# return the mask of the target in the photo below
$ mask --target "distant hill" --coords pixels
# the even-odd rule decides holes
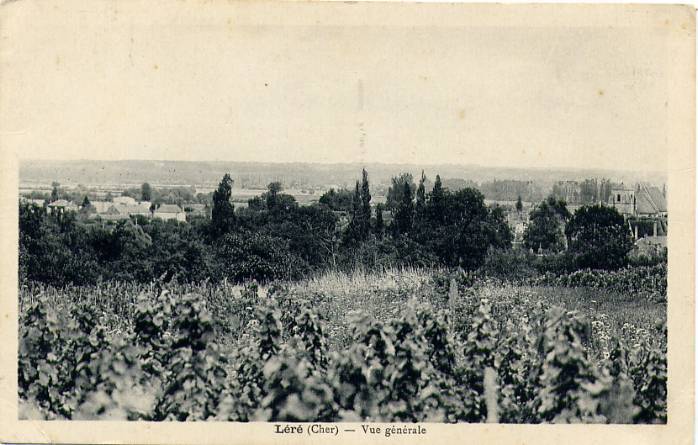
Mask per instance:
[[[402,172],[410,172],[417,178],[423,168],[427,176],[432,178],[439,173],[443,179],[460,179],[478,182],[509,179],[534,181],[544,187],[551,186],[553,182],[563,180],[581,180],[587,178],[609,178],[619,182],[633,183],[639,181],[661,184],[666,181],[666,175],[660,172],[642,173],[588,169],[501,168],[496,167],[448,165],[374,164],[256,163],[216,161],[145,161],[141,160],[111,161],[77,160],[73,161],[23,160],[20,165],[20,182],[22,186],[46,185],[56,180],[63,185],[112,185],[135,186],[145,182],[155,185],[192,185],[202,187],[214,187],[225,173],[230,173],[235,180],[235,187],[255,188],[262,187],[273,181],[281,181],[286,188],[324,188],[328,186],[351,186],[359,178],[362,166],[367,169],[371,182],[376,185],[388,185],[391,177]]]

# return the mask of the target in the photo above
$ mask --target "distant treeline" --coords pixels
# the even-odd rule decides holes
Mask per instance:
[[[138,217],[112,224],[82,218],[79,213],[55,211],[29,204],[21,204],[19,215],[19,261],[21,282],[36,281],[57,285],[93,283],[111,279],[144,282],[161,279],[199,282],[205,280],[256,280],[295,279],[328,269],[377,268],[395,266],[443,266],[473,270],[482,267],[488,257],[504,254],[511,247],[512,235],[502,208],[485,206],[483,194],[472,187],[453,191],[445,189],[438,174],[432,185],[423,174],[416,186],[408,174],[394,178],[386,204],[372,206],[368,173],[364,170],[353,191],[330,191],[316,204],[300,207],[293,196],[284,193],[280,183],[269,184],[267,192],[250,200],[248,207],[235,209],[231,200],[232,178],[226,174],[211,197],[211,215],[192,218],[186,223]],[[569,215],[563,202],[551,198],[535,208],[526,238],[527,249],[562,254],[565,270],[581,267],[617,268],[625,265],[632,244],[624,230],[622,217],[613,209],[602,207],[583,208],[573,216]],[[594,236],[587,234],[590,223],[594,225]],[[600,229],[605,235],[600,244],[597,234]],[[564,250],[565,240],[570,240],[569,250]]]

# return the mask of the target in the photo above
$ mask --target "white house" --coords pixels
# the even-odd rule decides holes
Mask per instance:
[[[159,218],[164,220],[168,220],[173,219],[179,221],[186,222],[186,215],[183,209],[176,205],[167,204],[163,204],[156,209],[153,215],[154,218]]]
[[[128,205],[135,205],[138,203],[137,202],[134,198],[126,196],[120,196],[118,197],[114,197],[112,200],[113,204]]]

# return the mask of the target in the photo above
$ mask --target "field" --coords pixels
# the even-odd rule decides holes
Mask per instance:
[[[20,385],[21,415],[26,418],[274,421],[406,421],[534,423],[547,422],[666,423],[666,303],[655,294],[665,292],[666,267],[623,271],[612,277],[589,276],[515,284],[447,270],[390,269],[379,272],[330,273],[295,283],[232,285],[225,283],[136,285],[114,283],[58,289],[34,284],[20,289]],[[628,274],[643,275],[648,292],[624,292],[617,284]]]

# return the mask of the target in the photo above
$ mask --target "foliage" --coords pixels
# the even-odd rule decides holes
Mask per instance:
[[[570,215],[565,202],[550,196],[531,211],[529,218],[530,222],[524,233],[524,246],[537,252],[539,248],[546,251],[558,252],[564,249],[565,242],[564,225]]]
[[[350,212],[352,209],[352,204],[353,192],[346,189],[342,189],[336,190],[333,188],[323,194],[319,199],[319,203],[326,206],[333,211],[341,211]]]
[[[627,264],[627,256],[633,245],[630,231],[625,225],[625,221],[615,208],[597,205],[583,207],[577,210],[567,226],[565,231],[570,238],[570,251],[575,257],[577,268],[612,269],[617,269]]]
[[[211,216],[211,228],[214,236],[220,236],[230,231],[234,223],[234,207],[230,200],[231,197],[233,181],[229,174],[226,173],[219,185],[217,190],[213,194],[213,206]]]
[[[541,275],[530,280],[531,284],[568,287],[583,287],[609,290],[620,293],[632,295],[639,299],[645,299],[650,301],[665,302],[667,297],[667,266],[665,262],[654,266],[629,267],[615,271],[591,270],[581,270],[557,276],[552,274]]]
[[[254,284],[242,288],[221,284],[104,285],[103,289],[76,288],[57,294],[49,288],[28,289],[20,301],[19,392],[22,418],[180,420],[297,421],[481,422],[495,415],[504,423],[565,422],[666,423],[666,329],[664,323],[646,330],[625,323],[618,331],[594,311],[592,317],[558,308],[543,310],[548,304],[525,288],[497,285],[478,279],[472,272],[442,271],[431,274],[408,270],[376,276],[333,277],[299,286],[282,283],[266,290]],[[488,371],[495,381],[486,383]]]

